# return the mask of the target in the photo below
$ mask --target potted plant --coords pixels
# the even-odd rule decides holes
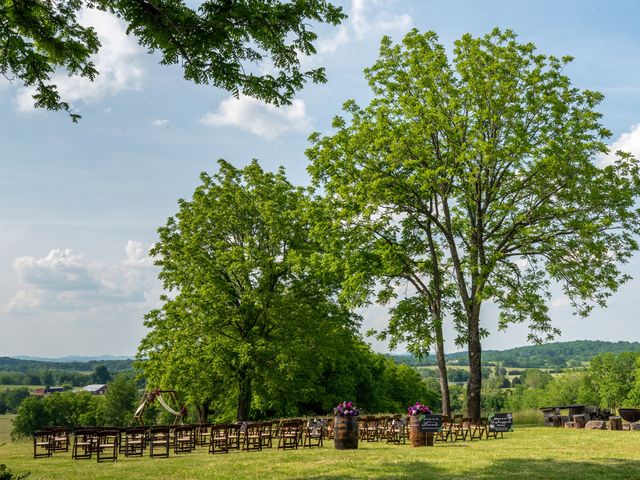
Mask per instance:
[[[434,434],[431,432],[422,432],[420,426],[426,415],[432,414],[432,409],[429,407],[418,402],[408,407],[408,413],[410,416],[410,438],[412,447],[429,446],[433,446]]]
[[[358,419],[359,411],[353,403],[344,401],[334,408],[334,444],[336,449],[358,449]]]

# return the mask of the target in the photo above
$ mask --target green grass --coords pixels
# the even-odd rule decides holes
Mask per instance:
[[[12,422],[13,418],[17,415],[11,414],[7,414],[5,415],[0,415],[0,444],[10,441],[11,437],[10,435],[12,428]],[[2,455],[0,455],[0,458],[2,458]]]
[[[1,386],[0,384],[0,390],[16,389],[25,387],[29,389],[29,390],[33,390],[39,388],[43,388],[43,386],[41,385],[11,385],[13,384],[6,385],[2,384]]]
[[[515,425],[524,426],[542,426],[544,421],[544,415],[540,409],[536,408],[530,408],[532,409],[527,409],[513,412],[513,421]]]
[[[163,459],[137,458],[121,458],[117,462],[97,464],[96,460],[72,461],[69,453],[57,454],[53,458],[33,459],[30,442],[8,444],[0,449],[0,461],[7,464],[14,473],[32,472],[29,480],[48,479],[107,479],[111,480],[148,479],[276,479],[280,478],[329,480],[348,479],[445,479],[472,478],[509,480],[514,479],[549,479],[554,478],[583,480],[640,478],[640,460],[637,453],[640,448],[640,432],[619,431],[569,430],[540,427],[518,428],[503,439],[437,444],[433,447],[413,448],[408,445],[393,446],[382,443],[361,443],[361,449],[354,451],[335,451],[332,442],[327,442],[323,449],[289,451],[265,450],[261,452],[235,452],[225,455],[209,455],[203,447],[195,453]]]

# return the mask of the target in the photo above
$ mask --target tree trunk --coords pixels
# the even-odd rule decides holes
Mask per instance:
[[[443,336],[442,329],[442,323],[437,321],[435,326],[436,340],[436,355],[440,379],[441,403],[443,415],[450,416],[451,412],[449,387],[448,383],[446,363],[445,357]]]
[[[244,369],[239,372],[239,393],[238,398],[237,421],[248,421],[252,396],[251,385],[251,379],[250,374],[246,369]]]
[[[482,380],[481,357],[481,348],[479,324],[480,310],[480,304],[474,303],[471,316],[468,323],[468,333],[469,377],[467,388],[467,407],[468,415],[474,422],[478,421],[481,415],[481,390]]]
[[[198,424],[207,424],[208,422],[209,409],[211,401],[209,399],[201,404],[196,403],[196,407],[198,419]]]

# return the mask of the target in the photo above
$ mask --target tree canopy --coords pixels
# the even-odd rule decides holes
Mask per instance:
[[[294,94],[310,79],[314,82],[325,82],[324,69],[301,70],[298,56],[315,53],[314,41],[317,35],[309,28],[309,22],[321,22],[337,25],[346,17],[339,8],[323,0],[287,1],[265,0],[204,0],[194,9],[183,0],[66,0],[56,1],[24,0],[17,2],[0,2],[0,72],[9,80],[17,79],[25,85],[35,87],[34,103],[36,107],[67,111],[74,122],[80,117],[59,94],[51,76],[57,69],[92,80],[99,74],[90,57],[101,49],[95,29],[78,24],[78,13],[85,8],[93,8],[114,14],[126,22],[128,33],[136,36],[140,44],[151,52],[160,52],[163,65],[181,64],[185,79],[201,84],[211,84],[230,91],[237,96],[241,93],[277,105],[290,103]],[[257,65],[273,67],[273,73],[258,73]]]
[[[314,146],[309,150],[313,176],[341,211],[357,203],[383,206],[385,215],[394,215],[399,229],[407,218],[420,219],[415,228],[425,234],[429,225],[444,253],[441,265],[455,284],[463,315],[455,318],[461,341],[468,344],[470,376],[467,392],[470,417],[479,418],[481,383],[481,337],[487,333],[481,324],[481,306],[488,300],[498,305],[502,329],[514,322],[529,322],[532,341],[547,339],[558,333],[552,324],[547,303],[553,286],[558,284],[579,315],[587,315],[594,305],[605,305],[607,298],[628,278],[619,268],[638,247],[635,237],[639,232],[640,218],[636,204],[640,183],[637,160],[621,151],[609,165],[598,164],[597,156],[608,151],[604,140],[611,134],[602,125],[596,108],[603,97],[598,92],[576,89],[562,72],[570,57],[558,58],[537,53],[534,45],[518,43],[514,32],[497,30],[477,39],[468,34],[456,41],[451,60],[434,32],[411,32],[396,46],[386,37],[382,39],[379,60],[365,72],[375,98],[364,108],[349,100],[344,107],[351,119],[335,118],[336,134],[312,137]]]
[[[180,200],[178,213],[159,229],[159,240],[151,252],[161,269],[160,278],[173,295],[163,297],[163,306],[147,315],[146,324],[151,330],[142,342],[139,350],[151,387],[154,381],[173,382],[172,386],[189,393],[202,405],[222,398],[236,402],[238,420],[248,419],[252,406],[268,412],[270,400],[301,402],[310,394],[332,352],[344,347],[341,339],[351,337],[356,324],[353,316],[336,301],[336,290],[340,284],[331,275],[316,268],[313,261],[316,247],[309,238],[306,205],[310,200],[302,188],[291,186],[281,169],[278,173],[264,172],[256,161],[241,170],[221,160],[219,172],[212,176],[203,174],[191,201]]]

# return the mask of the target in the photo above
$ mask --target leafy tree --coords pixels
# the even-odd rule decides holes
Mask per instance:
[[[636,360],[640,358],[640,354],[633,352],[624,352],[617,355],[609,353],[601,354],[593,358],[587,370],[585,381],[587,391],[594,393],[593,398],[599,406],[612,409],[622,405],[632,390],[636,380]]]
[[[336,302],[338,280],[317,266],[317,246],[309,240],[308,199],[303,189],[294,187],[287,181],[283,170],[273,173],[264,172],[256,160],[241,170],[220,159],[218,173],[212,176],[203,173],[192,200],[179,200],[180,211],[159,230],[159,240],[151,251],[161,269],[160,277],[172,296],[163,296],[163,306],[147,315],[145,325],[151,330],[140,345],[139,355],[151,386],[163,384],[162,370],[171,368],[173,386],[190,394],[200,404],[213,401],[222,395],[235,400],[237,420],[248,420],[253,405],[266,409],[272,398],[280,401],[304,401],[313,395],[315,383],[322,373],[324,363],[341,344],[335,339],[352,334],[356,319]],[[200,375],[202,379],[189,386]]]
[[[546,385],[544,397],[545,405],[539,405],[542,406],[569,405],[583,402],[585,398],[582,398],[584,380],[586,375],[582,372],[568,372],[555,377]]]
[[[526,387],[536,389],[543,389],[550,383],[553,378],[553,376],[548,373],[538,369],[530,369],[523,372],[520,377],[521,381]]]
[[[26,398],[30,397],[30,392],[28,388],[24,387],[14,388],[0,390],[0,414],[8,413],[15,413],[21,402]]]
[[[98,413],[98,420],[101,425],[124,426],[130,425],[133,421],[133,415],[139,402],[138,385],[132,373],[120,373],[109,383]]]
[[[314,82],[325,82],[323,68],[301,71],[298,55],[315,54],[314,41],[317,35],[309,29],[309,20],[338,25],[345,17],[340,8],[322,0],[310,0],[290,2],[266,0],[204,0],[196,10],[182,0],[69,0],[57,1],[26,0],[18,2],[0,2],[0,72],[7,78],[16,78],[27,86],[36,87],[35,105],[46,109],[67,111],[75,123],[79,117],[60,96],[50,77],[59,67],[71,74],[92,80],[99,74],[90,56],[99,51],[100,45],[95,30],[78,24],[77,15],[82,8],[94,8],[117,15],[127,23],[128,29],[149,52],[160,51],[163,65],[181,64],[186,79],[199,84],[211,84],[233,92],[237,96],[241,93],[275,104],[287,104],[309,78]],[[250,65],[271,64],[276,73],[258,74]]]
[[[559,284],[579,315],[587,315],[594,305],[604,306],[608,297],[628,278],[619,268],[638,247],[635,235],[639,233],[639,213],[636,206],[640,183],[637,160],[620,151],[611,165],[599,166],[594,157],[609,150],[604,141],[611,133],[600,124],[601,116],[595,109],[604,96],[596,92],[576,89],[561,71],[571,59],[537,54],[534,45],[518,43],[514,32],[497,30],[477,39],[468,34],[456,41],[451,60],[433,32],[422,34],[412,30],[398,46],[385,37],[382,41],[379,61],[365,73],[375,97],[365,109],[350,100],[344,107],[351,119],[335,118],[336,134],[324,137],[312,135],[311,172],[337,206],[336,217],[355,204],[383,206],[379,214],[394,218],[399,230],[410,220],[421,234],[429,224],[436,244],[444,253],[437,258],[444,270],[453,276],[463,314],[454,317],[460,335],[457,341],[468,345],[470,376],[467,390],[469,414],[473,419],[480,416],[482,338],[487,332],[481,326],[481,308],[487,300],[498,304],[501,329],[515,322],[529,322],[531,341],[543,341],[557,333],[549,318],[547,302],[552,284]]]
[[[111,375],[108,369],[105,365],[99,365],[95,367],[93,374],[93,381],[97,384],[104,384],[108,383],[111,379]]]
[[[46,426],[64,426],[72,428],[78,425],[97,425],[97,412],[102,399],[87,392],[62,392],[40,397],[30,397],[23,400],[17,411],[17,415],[13,422],[12,437],[18,437],[29,436]]]

